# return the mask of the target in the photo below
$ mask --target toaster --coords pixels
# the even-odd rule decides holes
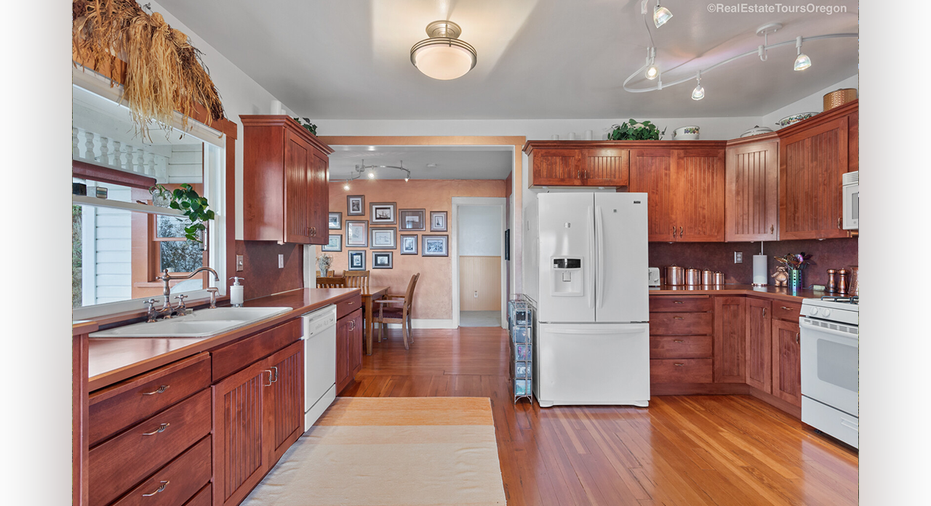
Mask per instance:
[[[648,287],[658,287],[661,285],[660,278],[660,269],[655,267],[648,267]]]

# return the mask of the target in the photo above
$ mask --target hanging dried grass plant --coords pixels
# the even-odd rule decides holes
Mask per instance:
[[[123,99],[130,109],[139,134],[148,138],[148,124],[151,120],[170,125],[174,110],[182,114],[182,126],[186,127],[188,118],[193,116],[197,103],[207,108],[207,124],[225,117],[219,94],[201,58],[202,53],[192,46],[184,33],[170,27],[159,13],[148,14],[133,0],[73,0],[73,45],[76,61],[93,70],[98,70],[107,66],[115,70],[122,60],[126,65]]]

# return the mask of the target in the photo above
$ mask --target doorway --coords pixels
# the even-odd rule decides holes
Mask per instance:
[[[460,327],[503,327],[506,319],[504,302],[506,298],[506,264],[504,258],[505,198],[477,198],[459,197],[452,200],[452,222],[455,229],[452,248],[454,281],[453,286],[453,307]]]

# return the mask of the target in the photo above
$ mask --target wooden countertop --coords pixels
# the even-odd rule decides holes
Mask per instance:
[[[292,311],[216,336],[205,338],[90,338],[89,343],[89,391],[93,391],[186,357],[210,350],[300,316],[305,313],[350,298],[361,291],[357,288],[340,288],[326,289],[306,288],[246,301],[243,307],[293,307]],[[97,330],[97,322],[75,323],[73,332],[86,333]]]
[[[819,298],[825,295],[833,295],[822,291],[815,291],[810,289],[791,291],[784,287],[767,286],[763,287],[758,287],[750,285],[735,285],[706,286],[675,286],[663,285],[659,287],[650,287],[649,295],[682,295],[686,294],[693,295],[738,295],[761,296],[772,299],[800,303],[806,298]]]

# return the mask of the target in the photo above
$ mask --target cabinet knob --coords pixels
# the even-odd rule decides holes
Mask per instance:
[[[773,234],[774,232],[774,225],[771,225],[770,230],[770,234]]]

